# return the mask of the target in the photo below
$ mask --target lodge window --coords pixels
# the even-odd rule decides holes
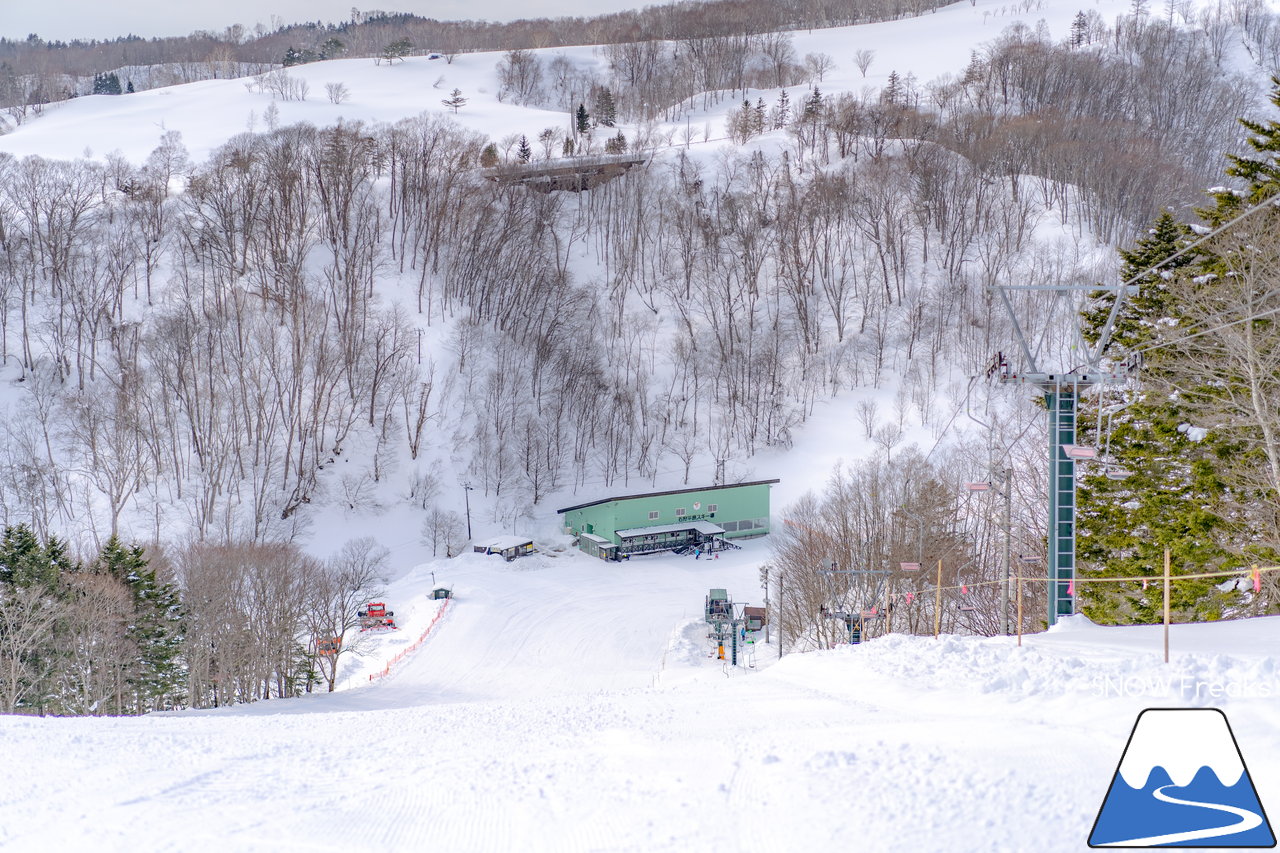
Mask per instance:
[[[708,513],[713,513],[717,512],[718,508],[718,504],[709,504],[707,508]]]
[[[675,515],[678,517],[684,516],[686,513],[686,508],[677,508],[675,511]]]
[[[657,520],[660,514],[659,511],[650,511],[648,515],[649,520]]]

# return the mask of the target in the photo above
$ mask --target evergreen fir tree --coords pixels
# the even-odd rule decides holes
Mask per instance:
[[[413,44],[408,38],[401,38],[390,43],[384,46],[381,53],[380,58],[387,60],[389,64],[393,64],[398,59],[403,62],[405,57],[413,50]]]
[[[620,129],[615,136],[608,139],[605,143],[605,152],[609,154],[621,154],[626,152],[628,147],[628,141],[623,133]]]
[[[283,67],[291,67],[300,64],[304,61],[302,53],[296,48],[290,45],[286,50],[282,60]]]
[[[1262,122],[1243,118],[1239,121],[1252,135],[1248,140],[1249,147],[1265,157],[1254,157],[1230,154],[1226,155],[1230,164],[1226,170],[1227,175],[1245,180],[1249,190],[1242,196],[1228,190],[1213,193],[1214,207],[1196,211],[1212,227],[1216,228],[1229,221],[1246,208],[1280,192],[1280,163],[1276,162],[1280,154],[1280,122],[1269,120]],[[1280,107],[1280,76],[1272,76],[1272,91],[1268,99],[1274,107]]]
[[[814,87],[810,94],[806,99],[803,106],[802,115],[802,120],[809,121],[814,121],[822,114],[823,104],[823,98],[818,88]]]
[[[744,100],[741,109],[733,111],[729,116],[730,128],[730,136],[739,144],[746,142],[754,135],[753,122],[753,109],[748,99]]]
[[[517,148],[517,157],[520,163],[529,163],[532,159],[533,152],[529,142],[525,135],[521,135]]]
[[[598,125],[611,128],[615,126],[616,120],[616,109],[611,91],[607,86],[597,90],[594,108],[595,119]]]
[[[23,523],[5,529],[3,538],[0,542],[0,584],[22,588],[41,586],[52,592],[57,586],[59,574],[63,567],[64,549],[57,543],[52,557],[30,528]]]
[[[575,116],[575,129],[578,134],[584,135],[590,132],[591,127],[590,120],[590,116],[583,104],[579,104]]]
[[[183,676],[179,662],[183,640],[182,615],[177,591],[171,584],[160,582],[140,546],[126,547],[113,535],[105,545],[99,559],[98,570],[115,577],[127,586],[132,595],[134,613],[126,634],[137,644],[138,665],[130,677],[140,712],[162,706],[167,698],[180,691]]]
[[[985,74],[986,67],[976,51],[971,51],[971,56],[970,61],[966,68],[961,80],[961,84],[967,86],[977,82],[981,80]]]
[[[459,109],[467,103],[468,99],[462,95],[461,90],[456,88],[450,93],[450,97],[440,102],[445,106],[452,109],[455,114],[459,111]]]
[[[767,116],[766,115],[766,107],[762,97],[758,99],[752,115],[752,129],[755,134],[760,134],[765,133]]]
[[[881,94],[881,101],[886,104],[899,105],[903,99],[903,86],[901,78],[894,69],[890,74],[887,79],[886,85]]]
[[[115,95],[120,95],[122,91],[118,76],[115,72],[109,73],[95,73],[92,94]]]
[[[1163,552],[1168,547],[1174,576],[1243,567],[1244,561],[1221,546],[1229,521],[1225,513],[1226,487],[1219,474],[1224,456],[1234,451],[1209,436],[1197,443],[1188,436],[1185,412],[1163,395],[1147,395],[1132,405],[1111,425],[1108,436],[1097,436],[1090,418],[1081,430],[1082,442],[1106,441],[1113,459],[1129,476],[1115,481],[1096,471],[1082,476],[1078,493],[1078,560],[1088,577],[1158,576],[1163,572]],[[1129,583],[1082,584],[1079,589],[1082,613],[1103,624],[1150,623],[1162,621],[1162,584]],[[1237,598],[1236,593],[1219,591],[1212,580],[1181,580],[1171,586],[1171,605],[1178,621],[1221,618]]]
[[[1074,18],[1070,28],[1069,44],[1074,48],[1083,46],[1086,42],[1088,31],[1088,20],[1083,10],[1080,10]]]
[[[330,59],[342,56],[347,53],[347,48],[344,42],[336,37],[330,37],[321,46],[319,53],[319,59]]]
[[[1226,489],[1217,475],[1217,454],[1224,451],[1212,441],[1192,442],[1185,430],[1186,415],[1176,400],[1153,389],[1159,384],[1159,364],[1149,364],[1147,377],[1154,388],[1113,417],[1105,434],[1097,434],[1097,406],[1117,406],[1119,401],[1106,395],[1085,401],[1079,421],[1081,442],[1104,445],[1118,469],[1130,474],[1123,480],[1112,480],[1099,470],[1083,474],[1078,495],[1078,559],[1090,576],[1113,577],[1160,574],[1163,570],[1163,550],[1169,547],[1177,573],[1186,574],[1185,567],[1229,566],[1232,562],[1225,551],[1212,543],[1226,522],[1221,509]],[[1195,261],[1186,254],[1168,263],[1166,273],[1154,272],[1137,279],[1138,292],[1128,294],[1116,321],[1109,351],[1115,359],[1152,341],[1158,321],[1176,315],[1166,278]],[[1135,584],[1082,584],[1079,593],[1083,613],[1100,623],[1153,622],[1162,618],[1162,590]],[[1121,250],[1120,282],[1127,282],[1183,249],[1193,235],[1166,210],[1132,249]],[[1230,597],[1215,595],[1211,584],[1182,581],[1174,585],[1177,597],[1171,604],[1185,618],[1220,617]],[[1099,297],[1083,317],[1086,338],[1095,342],[1109,316],[1114,297]]]
[[[134,83],[130,80],[129,80],[127,85],[126,92],[127,93],[131,94],[135,93]]]
[[[564,137],[562,148],[562,156],[567,157],[572,157],[575,151],[575,146],[572,137]]]
[[[774,109],[771,122],[773,130],[778,130],[784,128],[790,121],[790,114],[791,110],[787,90],[784,89],[780,92],[778,101]]]
[[[1186,394],[1171,392],[1176,386],[1169,374],[1170,351],[1154,350],[1144,366],[1144,391],[1113,417],[1104,434],[1097,434],[1097,407],[1118,404],[1114,396],[1104,395],[1081,406],[1081,441],[1104,445],[1115,464],[1129,475],[1121,480],[1108,479],[1103,471],[1084,474],[1078,495],[1079,521],[1078,557],[1082,568],[1106,576],[1158,575],[1163,571],[1163,551],[1169,548],[1174,575],[1241,568],[1248,562],[1231,543],[1239,538],[1239,514],[1232,511],[1233,495],[1220,473],[1245,449],[1216,429],[1197,441],[1191,440]],[[1128,294],[1115,323],[1109,353],[1115,360],[1154,341],[1159,323],[1181,321],[1179,304],[1170,291],[1169,281],[1202,272],[1214,261],[1201,249],[1181,255],[1154,272],[1146,272],[1190,244],[1197,236],[1165,211],[1133,249],[1122,250],[1121,282],[1135,280],[1138,292]],[[1162,585],[1122,584],[1083,584],[1080,591],[1082,611],[1097,622],[1158,622],[1162,617]],[[1220,618],[1240,597],[1235,591],[1220,591],[1212,580],[1183,580],[1173,585],[1171,605],[1179,620]],[[1113,298],[1100,299],[1084,315],[1086,338],[1095,340],[1110,314]]]
[[[1167,278],[1196,261],[1196,255],[1189,253],[1162,265],[1160,270],[1147,274],[1135,282],[1136,291],[1127,294],[1117,318],[1112,337],[1112,344],[1116,352],[1126,352],[1150,342],[1155,334],[1154,321],[1171,316],[1173,309]],[[1125,282],[1174,255],[1195,239],[1195,234],[1167,211],[1162,211],[1146,236],[1138,239],[1133,249],[1119,249],[1122,264],[1120,280]],[[1100,293],[1095,295],[1093,305],[1084,312],[1086,339],[1094,343],[1111,312],[1114,299]]]

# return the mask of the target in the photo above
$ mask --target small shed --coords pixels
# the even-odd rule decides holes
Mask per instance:
[[[520,556],[526,556],[534,552],[534,544],[532,539],[524,537],[509,536],[500,536],[486,541],[475,543],[473,549],[476,553],[501,555],[506,561],[511,561]]]
[[[590,533],[584,533],[579,536],[578,547],[587,554],[609,561],[617,561],[619,557],[618,546],[606,538]]]
[[[746,606],[743,609],[743,616],[746,623],[745,627],[749,631],[759,631],[767,622],[767,609],[764,607]]]
[[[452,599],[452,593],[450,588],[438,587],[433,590],[432,595],[432,600],[447,599]]]

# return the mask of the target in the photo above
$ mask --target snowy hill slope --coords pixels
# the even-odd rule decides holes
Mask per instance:
[[[289,76],[306,81],[311,91],[305,101],[276,101],[271,94],[253,90],[250,80],[214,80],[142,92],[127,96],[91,96],[65,102],[0,139],[0,151],[70,160],[89,152],[99,158],[116,151],[135,163],[145,158],[166,131],[178,131],[197,162],[233,135],[250,129],[265,130],[263,114],[274,102],[281,126],[304,121],[323,126],[338,121],[392,121],[424,112],[452,114],[441,102],[456,87],[470,100],[456,115],[458,123],[496,139],[515,132],[533,139],[546,126],[568,127],[568,112],[529,108],[499,101],[496,70],[501,53],[462,54],[451,64],[416,55],[401,63],[376,65],[372,59],[344,59],[301,65],[288,69]],[[1065,39],[1078,6],[1068,2],[1008,4],[998,0],[958,3],[919,18],[793,34],[796,56],[823,52],[835,59],[835,68],[819,85],[825,94],[879,92],[892,71],[924,83],[946,74],[960,75],[972,52],[1015,22],[1034,28],[1042,20],[1054,39]],[[579,48],[536,51],[544,61],[561,54],[579,68],[604,65],[605,59],[591,45]],[[708,121],[712,138],[724,139],[724,114],[735,105],[732,99],[718,109],[693,115],[687,124],[698,130]],[[351,92],[349,101],[336,105],[325,99],[326,82],[343,82]],[[1091,7],[1109,21],[1131,5],[1118,0],[1102,0]],[[876,51],[865,77],[859,73],[852,54],[859,49]],[[750,91],[749,96],[771,98],[771,91]],[[682,122],[661,129],[673,133],[687,126]]]
[[[706,587],[725,585],[739,601],[761,600],[753,581],[765,543],[716,561],[656,556],[613,567],[576,554],[512,564],[473,556],[421,566],[398,583],[401,601],[437,582],[453,585],[458,597],[432,638],[382,683],[343,692],[210,711],[128,719],[0,719],[0,738],[12,782],[0,789],[0,846],[7,850],[706,850],[728,845],[768,850],[1081,850],[1137,712],[1147,706],[1220,706],[1230,718],[1264,805],[1280,801],[1277,620],[1174,628],[1174,662],[1160,664],[1158,634],[1148,629],[1104,629],[1073,621],[1018,648],[1012,639],[894,637],[770,663],[775,647],[761,648],[758,669],[727,670],[710,658],[696,619]]]

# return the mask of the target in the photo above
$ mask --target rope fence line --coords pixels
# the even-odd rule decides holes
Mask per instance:
[[[419,637],[413,643],[402,650],[394,657],[386,663],[382,671],[371,673],[368,678],[370,682],[380,679],[388,675],[392,667],[401,661],[409,654],[417,650],[422,644],[447,611],[452,598],[444,599],[444,604],[436,613],[429,624]]]
[[[1017,634],[1018,646],[1022,646],[1023,626],[1022,604],[1023,600],[1022,586],[1024,582],[1067,583],[1072,590],[1075,584],[1090,583],[1142,583],[1145,590],[1152,581],[1161,583],[1163,594],[1164,660],[1169,663],[1169,636],[1171,621],[1170,593],[1172,585],[1178,581],[1220,578],[1234,578],[1238,580],[1252,580],[1255,592],[1260,591],[1263,574],[1280,571],[1280,566],[1253,566],[1233,570],[1177,575],[1172,575],[1170,550],[1166,549],[1164,556],[1164,572],[1159,575],[1145,575],[1122,577],[1096,577],[1054,578],[1046,576],[1033,576],[1011,575],[1008,579],[982,580],[944,587],[939,583],[926,588],[924,592],[916,590],[905,592],[885,593],[885,620],[891,617],[894,599],[903,598],[909,606],[916,598],[923,600],[928,593],[932,593],[934,600],[934,638],[939,637],[943,592],[959,591],[963,597],[975,588],[1017,583]],[[937,570],[939,581],[944,567],[940,559]],[[890,630],[886,621],[886,633]]]
[[[1142,576],[1095,578],[1077,576],[1073,579],[1011,575],[1010,582],[1052,582],[1081,584],[1088,583],[1163,582],[1165,576],[1157,574]],[[1239,579],[1252,579],[1255,572],[1262,574],[1280,570],[1280,566],[1256,566],[1237,570],[1169,576],[1172,582],[1185,580],[1235,577]],[[997,579],[962,583],[954,586],[935,586],[931,585],[926,588],[929,593],[963,590],[986,586],[998,586],[1004,583],[1004,579]],[[917,598],[922,597],[924,593],[917,591],[909,591]],[[906,596],[907,592],[895,592],[895,596]]]

